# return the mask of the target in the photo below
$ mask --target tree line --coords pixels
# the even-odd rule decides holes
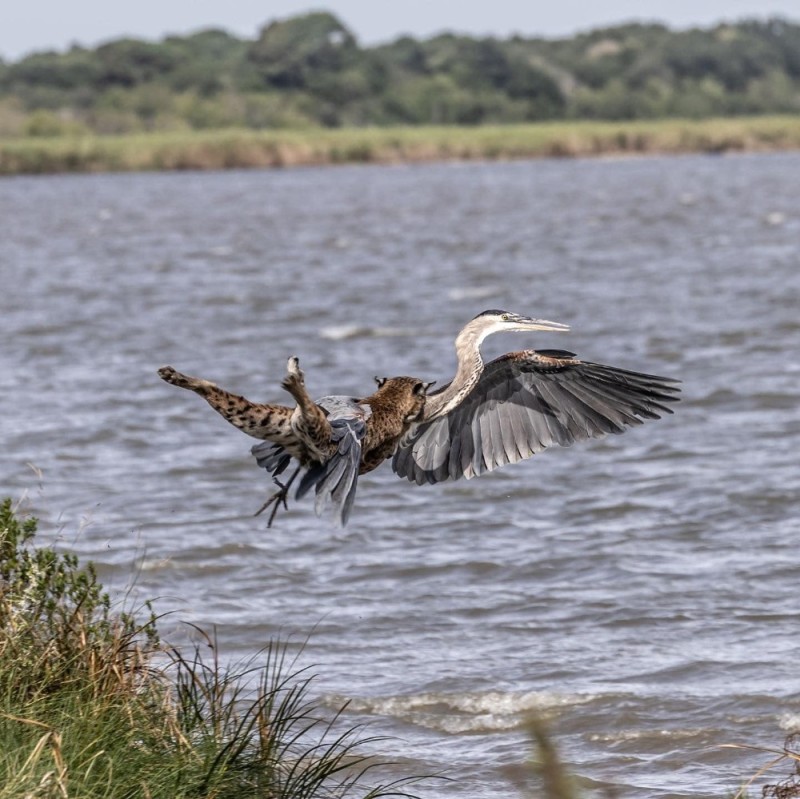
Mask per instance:
[[[800,25],[778,17],[676,32],[660,24],[630,24],[595,30],[564,39],[524,38],[482,38],[445,34],[422,40],[405,36],[385,45],[362,48],[350,30],[331,13],[317,12],[265,24],[255,40],[241,39],[217,28],[154,42],[122,38],[94,48],[75,46],[66,52],[37,52],[12,63],[0,62],[0,135],[52,135],[90,131],[102,134],[235,127],[256,129],[391,125],[472,125],[572,119],[625,120],[676,117],[699,117],[800,112]]]

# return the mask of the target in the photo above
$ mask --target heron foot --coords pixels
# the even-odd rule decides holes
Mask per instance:
[[[273,482],[278,486],[280,490],[274,493],[253,516],[258,516],[272,505],[272,510],[269,517],[267,527],[270,528],[281,504],[288,511],[287,497],[291,486],[301,470],[301,466],[298,466],[285,484],[276,477],[273,477]]]
[[[287,498],[291,482],[285,484],[277,478],[273,478],[274,483],[279,486],[279,490],[270,496],[267,500],[254,515],[256,517],[272,506],[272,510],[268,519],[267,528],[271,528],[273,522],[281,504],[288,512]]]

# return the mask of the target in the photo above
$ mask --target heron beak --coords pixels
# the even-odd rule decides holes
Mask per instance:
[[[547,320],[524,317],[520,317],[519,322],[518,330],[536,330],[558,332],[565,332],[571,330],[568,325]]]

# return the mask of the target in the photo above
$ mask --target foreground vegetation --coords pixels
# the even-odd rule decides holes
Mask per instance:
[[[284,647],[268,646],[260,666],[223,667],[213,641],[207,638],[188,655],[160,644],[152,611],[146,607],[137,615],[113,610],[91,567],[81,568],[73,556],[30,546],[37,526],[34,519],[20,520],[7,499],[0,507],[0,799],[68,799],[72,797],[100,799],[211,799],[310,799],[318,797],[353,797],[407,796],[400,783],[364,788],[365,779],[373,764],[355,750],[364,743],[356,729],[345,729],[306,698],[311,677],[294,669]]]
[[[72,47],[67,53],[38,52],[11,64],[0,62],[0,136],[41,136],[88,133],[106,134],[234,128],[259,129],[372,126],[514,124],[534,121],[591,119],[622,120],[800,113],[800,25],[784,19],[755,20],[675,32],[660,24],[626,24],[555,40],[517,36],[505,40],[444,34],[423,41],[405,36],[382,46],[362,47],[345,24],[330,13],[315,12],[265,24],[255,40],[240,39],[218,29],[151,42],[123,38],[94,48]]]
[[[367,128],[303,131],[249,131],[237,130],[109,136],[91,136],[12,139],[0,140],[0,175],[64,172],[86,172],[269,167],[353,163],[393,163],[444,160],[497,159],[702,152],[711,153],[800,149],[800,117],[756,117],[694,121],[684,120],[620,123],[605,122],[545,123],[518,126]]]
[[[370,786],[366,779],[382,765],[358,752],[370,739],[307,699],[311,676],[295,667],[285,647],[273,643],[262,653],[262,664],[222,665],[215,641],[199,631],[201,642],[187,653],[160,642],[154,613],[148,604],[135,613],[113,608],[91,565],[82,568],[74,556],[32,545],[38,522],[18,516],[8,499],[0,503],[0,799],[252,799],[289,799],[410,797],[411,778]],[[580,794],[577,783],[569,776],[540,720],[532,719],[529,727],[538,757],[515,779],[527,795],[556,799],[576,799]],[[789,762],[793,772],[783,781],[763,787],[766,799],[800,798],[800,734],[793,734],[778,751],[762,750],[772,758],[735,796],[743,797],[751,783],[773,767]]]

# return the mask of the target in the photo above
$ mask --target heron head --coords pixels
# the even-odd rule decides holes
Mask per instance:
[[[528,331],[541,331],[564,332],[570,329],[568,325],[543,319],[534,318],[503,310],[492,309],[483,312],[475,317],[470,324],[475,326],[482,338],[497,332]]]

